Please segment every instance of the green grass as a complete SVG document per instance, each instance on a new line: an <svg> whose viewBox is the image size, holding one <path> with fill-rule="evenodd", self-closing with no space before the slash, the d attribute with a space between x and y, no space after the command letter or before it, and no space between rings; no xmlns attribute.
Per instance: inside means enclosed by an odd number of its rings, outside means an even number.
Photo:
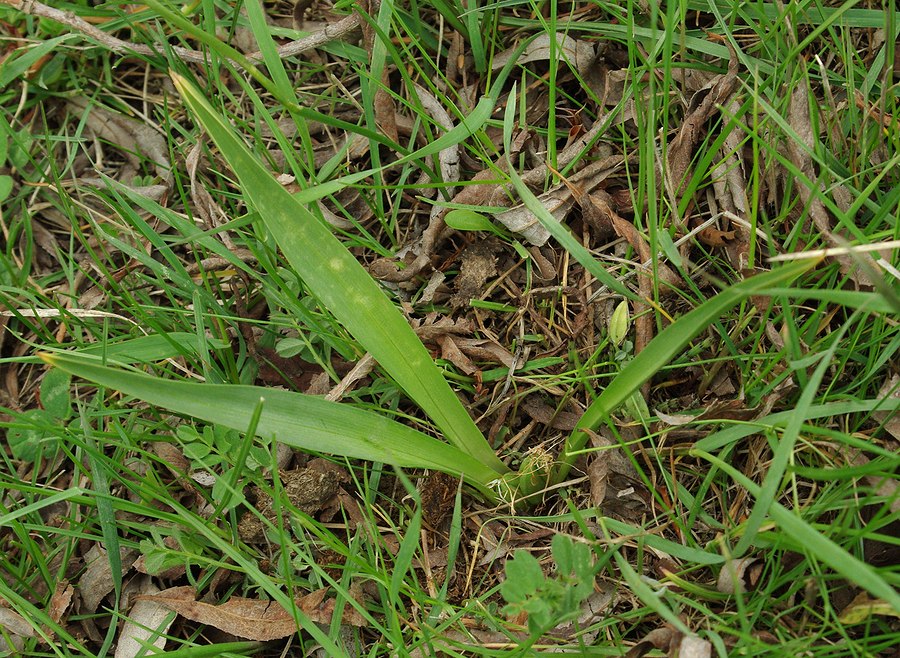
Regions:
<svg viewBox="0 0 900 658"><path fill-rule="evenodd" d="M714 655L888 656L898 637L897 348L897 250L770 265L769 257L838 246L822 224L853 246L900 239L898 78L892 75L898 16L857 2L744 3L693 0L667 3L454 2L386 3L368 19L369 51L357 32L303 56L279 59L276 44L300 36L290 25L291 3L147 2L125 15L124 5L73 0L57 6L119 38L154 47L156 54L126 55L51 20L0 8L9 53L0 65L0 350L0 423L6 438L0 475L0 654L32 656L115 656L137 591L187 585L206 603L270 599L298 624L293 636L259 645L182 614L166 616L165 655L306 655L320 645L326 654L524 656L555 648L590 656L621 656L664 625L709 645ZM560 224L541 203L542 192L576 190L578 172L610 154L626 156L596 189L645 241L649 275L635 273L646 254L586 221L590 205L574 205ZM705 94L684 75L723 75L733 61L735 92L703 121L682 182L671 180L670 153L687 114ZM435 204L454 207L453 227L416 277L379 285L367 273L416 242ZM599 61L579 71L563 61L495 66L499 54L552 31L599 47ZM341 506L323 508L296 499L293 478L309 456L326 456L340 473ZM553 237L540 251L492 217L499 207L522 202ZM470 246L490 239L496 262L469 305L450 301L468 275ZM98 118L119 113L164 141L169 160L161 169L127 131L98 133ZM332 402L321 399L368 353L377 363ZM453 198L481 171L502 189L477 201ZM569 137L599 121L605 129L570 161L561 162ZM715 214L721 231L743 230L742 242L684 235ZM719 592L716 584L745 558L754 561L743 590ZM462 183L444 180L438 155L457 149ZM428 324L455 321L461 333L421 340ZM434 96L454 125L448 131L413 84ZM586 473L606 478L607 498L598 509ZM384 97L401 116L396 138L385 129ZM423 479L426 467L464 480L460 486ZM204 49L208 64L189 63L172 48ZM325 587L326 613L297 602ZM601 75L628 71L611 101ZM255 518L266 540L252 541L240 528ZM325 8L313 7L304 29L314 29ZM609 325L623 298L631 314ZM676 290L663 279L666 269L682 278ZM193 181L187 160L196 149L199 164ZM509 492L533 496L514 508ZM252 67L240 52L262 52ZM546 162L542 178L526 175Z"/></svg>

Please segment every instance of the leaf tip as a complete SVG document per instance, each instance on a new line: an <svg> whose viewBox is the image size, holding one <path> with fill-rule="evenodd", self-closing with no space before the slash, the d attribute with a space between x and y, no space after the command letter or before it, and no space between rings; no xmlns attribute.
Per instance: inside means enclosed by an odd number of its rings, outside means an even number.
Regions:
<svg viewBox="0 0 900 658"><path fill-rule="evenodd" d="M169 70L170 78L181 96L185 96L186 92L189 88L189 84L186 78L172 69Z"/></svg>

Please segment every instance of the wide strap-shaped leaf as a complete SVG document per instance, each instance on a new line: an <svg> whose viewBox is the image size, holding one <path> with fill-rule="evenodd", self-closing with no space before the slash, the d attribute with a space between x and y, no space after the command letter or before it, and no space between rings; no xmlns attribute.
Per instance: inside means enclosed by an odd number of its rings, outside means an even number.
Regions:
<svg viewBox="0 0 900 658"><path fill-rule="evenodd" d="M169 410L244 432L261 400L263 406L255 433L301 449L413 468L428 468L464 477L472 484L483 487L498 476L495 471L457 448L374 412L316 397L279 389L237 385L218 385L165 379L103 365L99 360L71 353L45 353L40 355L45 362L72 374Z"/></svg>
<svg viewBox="0 0 900 658"><path fill-rule="evenodd" d="M285 189L252 153L226 120L216 112L195 86L173 72L172 77L185 102L217 145L237 176L247 200L259 213L290 264L302 278L307 287L437 425L452 444L500 474L509 470L497 457L405 319L374 280L323 223Z"/></svg>

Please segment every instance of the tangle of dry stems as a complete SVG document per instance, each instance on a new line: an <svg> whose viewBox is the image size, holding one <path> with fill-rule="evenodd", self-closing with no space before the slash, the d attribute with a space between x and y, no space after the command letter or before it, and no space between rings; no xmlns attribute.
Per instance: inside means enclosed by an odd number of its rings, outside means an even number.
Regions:
<svg viewBox="0 0 900 658"><path fill-rule="evenodd" d="M73 13L56 9L36 0L0 0L0 5L6 5L25 14L49 19L60 23L92 39L114 52L121 53L129 52L141 55L155 56L161 54L159 50L147 45L130 42L112 36L82 19ZM352 14L311 34L278 47L277 52L280 58L287 58L319 47L331 41L341 38L359 28L361 23L358 14ZM169 46L173 54L185 61L204 64L208 58L205 52L177 46ZM247 61L256 62L262 60L262 54L258 51L246 55ZM244 69L245 62L231 60L234 65Z"/></svg>

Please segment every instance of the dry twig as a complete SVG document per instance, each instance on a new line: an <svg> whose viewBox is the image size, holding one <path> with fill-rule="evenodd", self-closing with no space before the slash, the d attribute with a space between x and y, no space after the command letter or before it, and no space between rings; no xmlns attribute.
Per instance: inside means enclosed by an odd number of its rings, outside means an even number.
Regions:
<svg viewBox="0 0 900 658"><path fill-rule="evenodd" d="M113 52L122 53L130 52L141 55L155 56L160 55L160 51L151 46L126 41L110 35L80 18L73 13L56 9L36 0L0 0L0 5L9 6L25 14L53 20L73 29L96 41ZM360 27L360 18L356 13L323 28L324 29L283 45L277 49L278 56L283 59L320 47L329 42L343 37ZM205 52L177 46L170 46L172 52L182 60L197 63L205 63L209 57ZM247 60L254 62L262 60L262 53L258 51L246 55ZM231 59L232 63L241 68L245 68L245 63Z"/></svg>

